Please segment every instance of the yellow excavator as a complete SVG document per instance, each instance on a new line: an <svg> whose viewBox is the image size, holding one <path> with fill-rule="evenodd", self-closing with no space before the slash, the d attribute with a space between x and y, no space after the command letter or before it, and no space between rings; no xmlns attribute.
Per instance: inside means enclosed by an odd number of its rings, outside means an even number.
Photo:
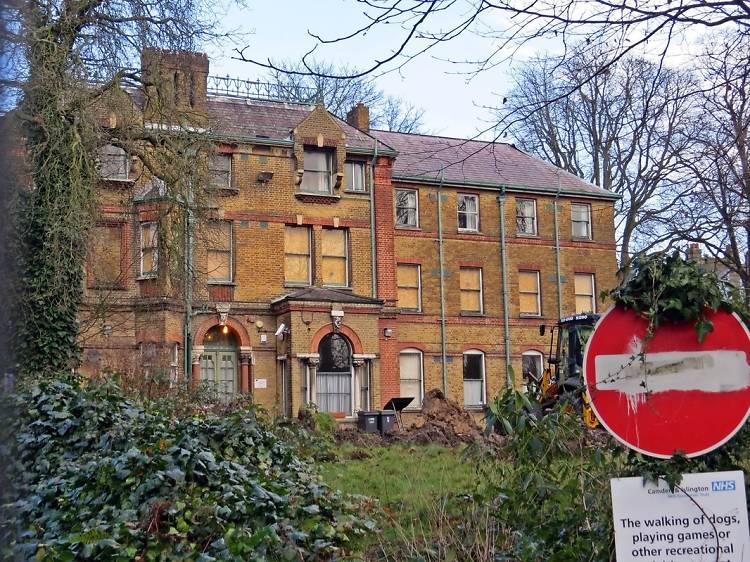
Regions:
<svg viewBox="0 0 750 562"><path fill-rule="evenodd" d="M599 427L600 423L590 406L590 398L586 390L583 369L583 358L585 347L600 316L592 313L564 317L552 327L548 357L548 363L539 380L531 378L532 392L544 409L559 402L569 404L580 413L586 426L593 429ZM542 325L539 330L541 336L545 335L546 326Z"/></svg>

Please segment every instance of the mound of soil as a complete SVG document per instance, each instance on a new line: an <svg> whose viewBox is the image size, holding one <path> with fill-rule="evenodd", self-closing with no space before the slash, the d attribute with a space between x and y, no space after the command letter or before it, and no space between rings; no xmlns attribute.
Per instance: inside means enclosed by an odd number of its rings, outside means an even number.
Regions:
<svg viewBox="0 0 750 562"><path fill-rule="evenodd" d="M425 394L421 413L411 420L403 432L396 430L386 435L386 441L416 444L436 443L452 447L465 443L472 443L484 440L483 432L470 413L466 411L454 401L447 398L440 389L434 389Z"/></svg>

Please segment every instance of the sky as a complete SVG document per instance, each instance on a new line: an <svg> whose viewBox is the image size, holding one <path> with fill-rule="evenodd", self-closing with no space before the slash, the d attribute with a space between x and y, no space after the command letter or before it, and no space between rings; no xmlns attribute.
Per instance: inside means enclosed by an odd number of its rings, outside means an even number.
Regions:
<svg viewBox="0 0 750 562"><path fill-rule="evenodd" d="M493 124L492 113L485 107L497 105L511 87L508 66L484 72L472 78L458 74L466 68L439 59L459 58L463 60L481 56L490 44L490 40L471 33L466 33L430 54L423 55L408 64L399 72L394 72L375 78L376 85L388 94L402 98L425 111L423 119L426 130L432 134L468 138L479 135ZM233 43L225 42L208 50L211 61L211 74L249 79L261 79L266 70L249 63L238 61L236 49L246 48L246 56L264 60L298 59L317 43L307 31L330 37L348 33L363 23L362 6L352 0L249 0L246 7L233 7L223 19L227 31L232 26L245 34ZM384 57L400 43L404 31L396 26L384 26L362 40L333 45L316 55L319 59L359 68L370 66L374 59ZM487 132L482 138L494 138L492 132Z"/></svg>

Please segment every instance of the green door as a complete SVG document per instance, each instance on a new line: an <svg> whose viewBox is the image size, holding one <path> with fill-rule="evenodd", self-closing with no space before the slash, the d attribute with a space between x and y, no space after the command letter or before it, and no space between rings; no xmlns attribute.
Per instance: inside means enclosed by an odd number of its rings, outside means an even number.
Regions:
<svg viewBox="0 0 750 562"><path fill-rule="evenodd" d="M220 326L210 329L204 340L204 352L201 356L201 382L214 387L220 399L227 401L233 398L238 391L238 353L235 339L232 333L223 334Z"/></svg>

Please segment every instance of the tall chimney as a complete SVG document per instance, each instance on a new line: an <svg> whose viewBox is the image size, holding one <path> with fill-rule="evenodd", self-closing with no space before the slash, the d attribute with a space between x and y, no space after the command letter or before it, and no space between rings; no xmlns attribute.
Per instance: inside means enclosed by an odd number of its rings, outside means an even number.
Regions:
<svg viewBox="0 0 750 562"><path fill-rule="evenodd" d="M702 256L700 248L698 243L690 243L689 246L687 256L688 260L696 262L700 261Z"/></svg>
<svg viewBox="0 0 750 562"><path fill-rule="evenodd" d="M347 113L346 119L347 123L360 130L368 133L370 129L370 122L369 109L367 106L360 102Z"/></svg>
<svg viewBox="0 0 750 562"><path fill-rule="evenodd" d="M146 86L145 114L147 119L159 122L164 120L175 121L192 121L196 123L206 122L207 116L207 80L209 69L209 63L207 54L187 51L171 51L147 47L141 54L142 75Z"/></svg>

